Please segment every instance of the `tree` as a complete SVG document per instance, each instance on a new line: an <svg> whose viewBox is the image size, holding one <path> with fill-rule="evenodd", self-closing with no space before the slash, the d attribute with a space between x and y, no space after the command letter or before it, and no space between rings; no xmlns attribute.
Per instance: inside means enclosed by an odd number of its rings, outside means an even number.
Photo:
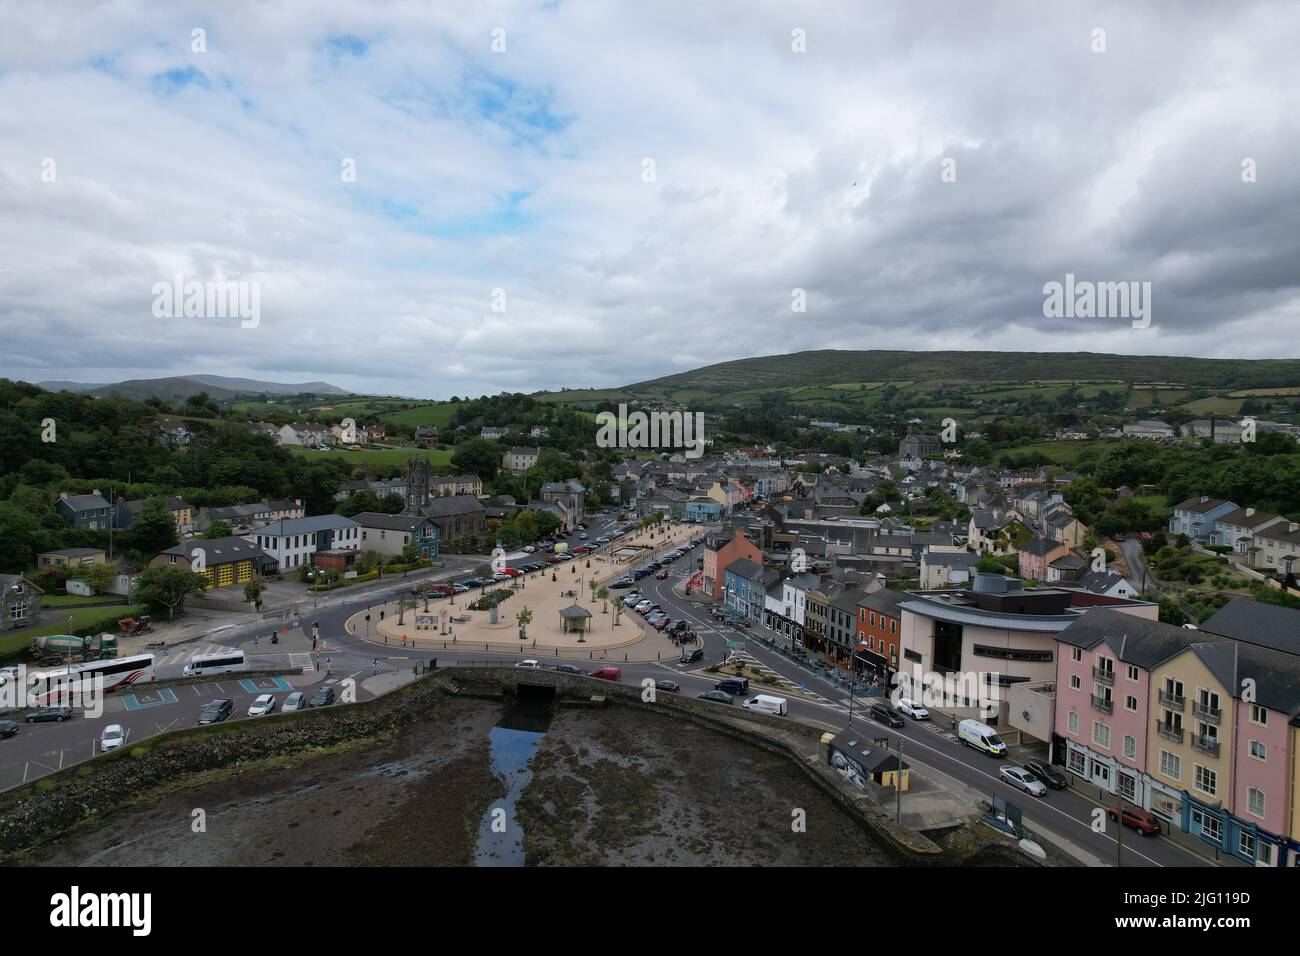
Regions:
<svg viewBox="0 0 1300 956"><path fill-rule="evenodd" d="M111 565L104 563L90 565L75 572L75 579L80 579L97 593L106 592L114 583L116 576L116 569Z"/></svg>
<svg viewBox="0 0 1300 956"><path fill-rule="evenodd" d="M158 565L146 568L137 578L136 593L139 600L166 608L169 620L173 619L176 611L182 607L185 600L190 594L203 592L208 581L205 576L178 566Z"/></svg>
<svg viewBox="0 0 1300 956"><path fill-rule="evenodd" d="M221 520L217 520L212 522L202 536L205 539L218 539L233 536L233 530L227 521Z"/></svg>
<svg viewBox="0 0 1300 956"><path fill-rule="evenodd" d="M529 607L525 607L515 615L519 626L520 640L526 640L526 626L533 621L533 615Z"/></svg>
<svg viewBox="0 0 1300 956"><path fill-rule="evenodd" d="M468 472L476 474L485 482L491 482L496 476L501 463L502 454L500 446L495 442L476 437L457 442L452 458L452 465L460 472Z"/></svg>
<svg viewBox="0 0 1300 956"><path fill-rule="evenodd" d="M260 601L261 595L266 591L266 584L259 578L255 577L247 582L244 587L244 595L246 600L255 605L260 605Z"/></svg>
<svg viewBox="0 0 1300 956"><path fill-rule="evenodd" d="M149 558L179 543L175 528L175 520L162 497L148 498L142 506L139 514L126 532L127 545Z"/></svg>
<svg viewBox="0 0 1300 956"><path fill-rule="evenodd" d="M609 589L606 587L600 587L596 596L602 600L602 614L608 613L607 600L609 596Z"/></svg>

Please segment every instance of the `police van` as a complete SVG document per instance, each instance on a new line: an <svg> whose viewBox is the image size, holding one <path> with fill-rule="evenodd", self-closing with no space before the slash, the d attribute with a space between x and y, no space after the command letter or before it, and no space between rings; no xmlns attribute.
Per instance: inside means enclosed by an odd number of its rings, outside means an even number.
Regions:
<svg viewBox="0 0 1300 956"><path fill-rule="evenodd" d="M965 719L960 722L958 732L959 737L963 745L970 746L991 756L1003 756L1007 751L1006 745L992 728L978 721L971 719Z"/></svg>

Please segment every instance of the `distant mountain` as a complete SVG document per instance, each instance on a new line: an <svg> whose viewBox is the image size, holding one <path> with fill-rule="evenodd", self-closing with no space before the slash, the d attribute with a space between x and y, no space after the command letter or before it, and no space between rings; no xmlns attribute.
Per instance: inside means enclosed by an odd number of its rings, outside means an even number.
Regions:
<svg viewBox="0 0 1300 956"><path fill-rule="evenodd" d="M1050 353L947 351L820 350L729 361L626 386L622 391L643 396L694 388L714 392L842 383L879 382L1022 383L1048 381L1115 381L1129 383L1169 382L1191 387L1243 389L1300 386L1300 359L1244 360L1070 352Z"/></svg>
<svg viewBox="0 0 1300 956"><path fill-rule="evenodd" d="M55 380L34 383L40 388L51 391L85 392L104 387L104 383L83 383Z"/></svg>
<svg viewBox="0 0 1300 956"><path fill-rule="evenodd" d="M324 382L280 383L212 375L194 375L151 379L130 380L108 384L97 384L54 381L37 383L41 388L87 393L98 396L118 395L124 398L139 400L155 397L170 401L183 401L192 395L205 392L215 401L221 402L237 400L260 395L288 395L305 394L343 396L351 394L346 390Z"/></svg>

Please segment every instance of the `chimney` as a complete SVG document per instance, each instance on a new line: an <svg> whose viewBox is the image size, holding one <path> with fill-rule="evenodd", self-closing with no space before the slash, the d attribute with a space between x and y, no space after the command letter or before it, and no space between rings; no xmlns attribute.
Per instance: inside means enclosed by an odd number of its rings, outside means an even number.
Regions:
<svg viewBox="0 0 1300 956"><path fill-rule="evenodd" d="M1254 507L1248 507L1244 510L1247 517L1253 516L1256 510Z"/></svg>
<svg viewBox="0 0 1300 956"><path fill-rule="evenodd" d="M100 490L97 488L93 490L93 494L97 496L101 494Z"/></svg>
<svg viewBox="0 0 1300 956"><path fill-rule="evenodd" d="M65 502L68 498L68 494L65 492L60 492L59 496L61 500L65 500Z"/></svg>
<svg viewBox="0 0 1300 956"><path fill-rule="evenodd" d="M1207 502L1210 498L1207 496L1203 495L1201 496L1200 497L1200 502L1203 503Z"/></svg>

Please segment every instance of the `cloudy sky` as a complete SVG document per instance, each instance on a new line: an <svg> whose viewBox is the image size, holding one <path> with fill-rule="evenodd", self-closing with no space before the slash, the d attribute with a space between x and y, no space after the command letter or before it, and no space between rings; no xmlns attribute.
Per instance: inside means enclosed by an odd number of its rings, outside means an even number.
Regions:
<svg viewBox="0 0 1300 956"><path fill-rule="evenodd" d="M0 376L101 382L199 372L286 381L324 380L353 390L427 397L623 384L729 359L813 348L1017 349L1245 357L1300 356L1299 7L1292 3L805 2L748 0L485 2L122 3L7 3L0 52ZM1044 317L1044 285L1073 273L1079 280L1151 282L1151 327L1116 318ZM259 294L257 320L167 312L155 285L178 275L190 282L238 281Z"/></svg>

